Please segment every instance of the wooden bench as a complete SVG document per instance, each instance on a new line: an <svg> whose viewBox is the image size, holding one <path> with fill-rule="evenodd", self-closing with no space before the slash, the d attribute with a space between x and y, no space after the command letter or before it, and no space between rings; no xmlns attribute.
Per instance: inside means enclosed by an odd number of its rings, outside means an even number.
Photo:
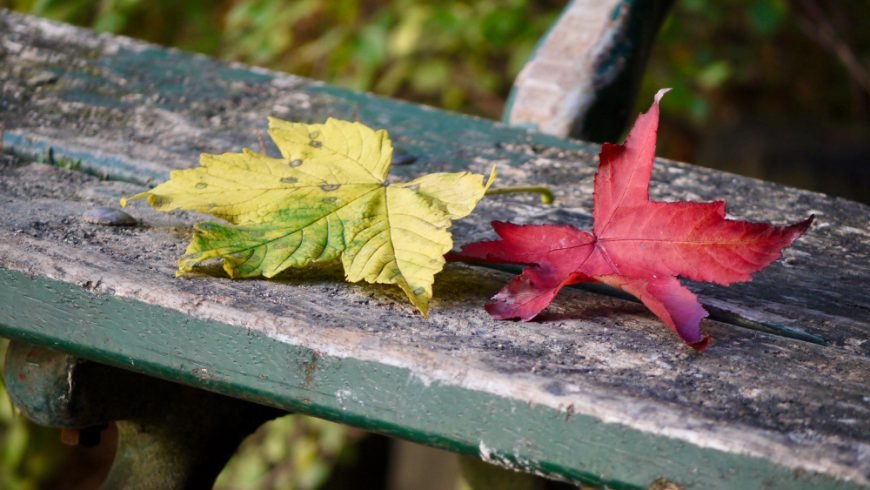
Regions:
<svg viewBox="0 0 870 490"><path fill-rule="evenodd" d="M491 269L450 263L437 278L430 320L419 317L396 288L344 283L339 269L292 271L275 280L230 280L220 275L175 279L173 270L198 216L191 213L160 214L141 204L130 209L136 226L108 226L84 220L82 215L166 178L170 170L195 165L200 152L216 153L257 146L267 115L308 123L336 116L388 129L403 157L392 173L402 179L433 171L499 168L499 185L544 185L554 190L557 206L543 207L534 196L511 195L486 198L474 214L453 226L457 244L493 236L488 221L589 223L598 146L346 90L292 76L237 65L0 11L0 120L4 152L0 164L0 335L13 340L6 363L6 384L18 407L39 423L81 429L119 419L120 448L107 488L204 487L244 434L279 410L307 414L469 455L495 465L558 480L617 488L772 489L867 488L870 481L870 299L870 208L857 203L671 161L657 162L651 192L657 200L727 200L735 217L786 223L816 214L816 224L779 261L747 283L728 288L691 284L715 316L701 327L715 340L704 354L692 352L637 303L580 289L565 290L539 322L492 321L481 306L511 276ZM205 447L219 454L206 458L192 449Z"/></svg>

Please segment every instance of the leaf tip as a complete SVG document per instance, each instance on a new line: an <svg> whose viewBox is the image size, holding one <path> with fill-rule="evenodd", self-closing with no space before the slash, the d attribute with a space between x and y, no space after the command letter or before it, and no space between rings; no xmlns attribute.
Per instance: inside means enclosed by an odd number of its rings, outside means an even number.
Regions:
<svg viewBox="0 0 870 490"><path fill-rule="evenodd" d="M431 296L413 296L413 293L409 294L406 292L411 302L419 312L424 319L429 320L429 301L431 300Z"/></svg>
<svg viewBox="0 0 870 490"><path fill-rule="evenodd" d="M497 174L497 169L496 165L493 165L490 172L489 176L485 184L484 185L483 194L485 194L489 189L494 182L496 178Z"/></svg>
<svg viewBox="0 0 870 490"><path fill-rule="evenodd" d="M654 104L658 105L665 94L672 90L671 88L662 88L655 94L654 99Z"/></svg>
<svg viewBox="0 0 870 490"><path fill-rule="evenodd" d="M273 116L267 116L267 121L269 129L270 128L275 127L273 126L286 122L282 120Z"/></svg>
<svg viewBox="0 0 870 490"><path fill-rule="evenodd" d="M809 229L815 218L815 214L811 214L808 218L800 222L796 223L791 227L800 234L804 233L808 229Z"/></svg>
<svg viewBox="0 0 870 490"><path fill-rule="evenodd" d="M704 352L707 348L712 338L712 337L708 336L704 336L702 339L696 342L687 344L698 353Z"/></svg>
<svg viewBox="0 0 870 490"><path fill-rule="evenodd" d="M145 191L147 192L143 192L127 197L122 197L119 201L120 207L127 207L130 201L136 200L148 197L149 199L149 203L151 202L150 195L150 191Z"/></svg>
<svg viewBox="0 0 870 490"><path fill-rule="evenodd" d="M223 269L227 274L229 278L234 279L240 278L244 277L240 272L236 265L230 261L227 257L224 257Z"/></svg>
<svg viewBox="0 0 870 490"><path fill-rule="evenodd" d="M423 287L425 286L418 287L411 291L405 291L411 301L423 317L423 318L428 320L429 316L429 307L432 297L431 282L429 287Z"/></svg>

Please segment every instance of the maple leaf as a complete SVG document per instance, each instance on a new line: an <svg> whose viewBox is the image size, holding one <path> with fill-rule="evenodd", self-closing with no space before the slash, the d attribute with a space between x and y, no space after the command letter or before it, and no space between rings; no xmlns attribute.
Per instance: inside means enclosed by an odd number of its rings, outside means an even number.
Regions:
<svg viewBox="0 0 870 490"><path fill-rule="evenodd" d="M767 266L811 224L813 218L785 227L727 219L724 202L655 202L649 200L648 191L653 165L659 114L659 102L667 89L657 94L650 110L640 116L623 145L603 144L600 154L600 164L594 183L593 231L589 233L566 225L520 225L498 222L492 224L500 240L471 243L448 258L458 260L524 264L528 266L492 298L486 309L496 319L518 318L528 322L548 306L562 287L579 282L600 282L625 291L636 297L693 348L703 350L710 339L700 334L700 320L708 315L694 294L678 281L677 276L725 285L751 279L751 274Z"/></svg>
<svg viewBox="0 0 870 490"><path fill-rule="evenodd" d="M423 315L427 315L435 274L444 267L444 254L454 246L448 229L453 220L469 215L494 179L494 169L486 183L481 175L466 173L433 173L405 183L387 184L386 179L391 163L393 146L385 130L375 131L361 124L331 119L324 124L291 123L270 118L269 133L282 155L278 159L250 150L220 155L202 154L199 168L173 171L169 180L153 189L120 201L125 207L128 200L144 198L159 211L182 209L208 213L232 224L208 222L195 225L193 238L179 264L178 275L192 271L195 265L207 259L222 258L225 271L233 278L272 277L286 269L341 258L347 280L398 285Z"/></svg>

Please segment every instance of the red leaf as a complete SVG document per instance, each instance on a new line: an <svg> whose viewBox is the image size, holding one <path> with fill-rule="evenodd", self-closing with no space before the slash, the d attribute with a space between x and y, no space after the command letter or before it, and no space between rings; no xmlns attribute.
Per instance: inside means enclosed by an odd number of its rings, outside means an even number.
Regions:
<svg viewBox="0 0 870 490"><path fill-rule="evenodd" d="M528 322L548 306L562 287L579 282L601 282L634 295L693 348L703 351L710 338L700 335L700 320L708 315L694 294L679 283L677 276L725 285L751 279L751 274L767 266L811 224L813 217L786 227L727 219L724 201L706 203L649 201L648 190L653 166L660 100L666 89L657 94L650 110L639 117L623 145L603 144L600 156L600 164L595 180L593 233L589 233L566 225L520 225L492 222L500 240L468 244L449 258L458 260L524 264L528 266L496 295L485 308L496 319L518 318Z"/></svg>

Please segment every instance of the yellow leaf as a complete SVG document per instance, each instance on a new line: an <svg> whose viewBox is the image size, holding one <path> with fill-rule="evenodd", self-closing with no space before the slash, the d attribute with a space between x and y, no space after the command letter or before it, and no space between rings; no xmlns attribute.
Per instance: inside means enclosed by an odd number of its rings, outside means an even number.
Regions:
<svg viewBox="0 0 870 490"><path fill-rule="evenodd" d="M202 155L199 168L171 172L170 180L149 191L122 200L122 205L133 199L145 198L159 211L182 209L207 213L228 221L230 225L208 222L195 225L193 239L179 262L179 275L192 270L195 265L207 259L221 258L230 277L273 276L286 269L341 258L347 280L398 285L421 312L427 314L435 274L444 267L443 255L454 246L448 229L453 220L469 215L494 179L494 169L486 183L481 175L464 172L430 174L406 183L386 184L393 148L386 131L375 131L361 124L331 119L324 124L309 125L270 119L269 133L283 156L277 159L250 150L220 155Z"/></svg>

